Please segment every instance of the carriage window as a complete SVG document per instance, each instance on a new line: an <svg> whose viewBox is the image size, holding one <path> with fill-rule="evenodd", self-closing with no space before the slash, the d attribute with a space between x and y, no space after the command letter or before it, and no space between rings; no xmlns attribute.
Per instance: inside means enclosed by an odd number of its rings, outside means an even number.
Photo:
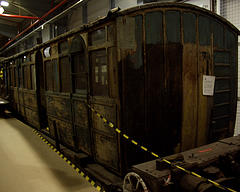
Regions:
<svg viewBox="0 0 240 192"><path fill-rule="evenodd" d="M60 73L61 88L61 92L70 92L71 90L71 86L70 88L71 83L70 78L70 67L69 58L68 56L64 56L59 59Z"/></svg>
<svg viewBox="0 0 240 192"><path fill-rule="evenodd" d="M88 81L87 74L87 67L86 65L84 52L81 53L77 53L72 55L73 75L73 89L74 93L87 93L87 79Z"/></svg>
<svg viewBox="0 0 240 192"><path fill-rule="evenodd" d="M166 14L166 28L167 38L168 42L175 43L181 42L180 41L180 13L177 11L167 11Z"/></svg>
<svg viewBox="0 0 240 192"><path fill-rule="evenodd" d="M199 16L198 28L199 30L199 41L200 45L210 45L211 29L210 22L209 18L203 16Z"/></svg>
<svg viewBox="0 0 240 192"><path fill-rule="evenodd" d="M36 89L36 85L35 72L35 65L32 65L30 66L31 70L31 89L35 90Z"/></svg>
<svg viewBox="0 0 240 192"><path fill-rule="evenodd" d="M95 96L108 96L108 73L107 58L106 51L104 50L99 50L97 51L93 51L90 56L90 58L92 69L92 86L93 84L92 90L92 94Z"/></svg>
<svg viewBox="0 0 240 192"><path fill-rule="evenodd" d="M68 51L68 41L67 40L59 43L59 49L58 47L59 50L58 51L60 54Z"/></svg>
<svg viewBox="0 0 240 192"><path fill-rule="evenodd" d="M59 84L58 79L58 75L57 60L55 59L53 60L49 60L45 62L45 74L46 90L49 91L58 91L58 86ZM35 67L34 70L35 72Z"/></svg>
<svg viewBox="0 0 240 192"><path fill-rule="evenodd" d="M213 33L214 46L220 48L224 48L224 28L222 24L217 22L217 21L214 20L212 23Z"/></svg>
<svg viewBox="0 0 240 192"><path fill-rule="evenodd" d="M146 14L146 21L145 25L146 33L146 43L149 44L155 44L162 43L163 41L163 36L162 17L163 19L162 14L161 12L151 12Z"/></svg>
<svg viewBox="0 0 240 192"><path fill-rule="evenodd" d="M29 53L28 55L24 55L22 58L23 63L31 61L31 55Z"/></svg>
<svg viewBox="0 0 240 192"><path fill-rule="evenodd" d="M87 93L88 72L87 63L86 64L85 54L85 43L83 39L79 36L76 36L73 40L70 48L72 65L72 75L73 87L73 91L74 93L85 94Z"/></svg>
<svg viewBox="0 0 240 192"><path fill-rule="evenodd" d="M23 57L23 62L26 62L27 60L27 56L25 54Z"/></svg>
<svg viewBox="0 0 240 192"><path fill-rule="evenodd" d="M89 34L89 45L97 45L105 42L106 40L105 28L100 28L102 29L99 29L90 33Z"/></svg>
<svg viewBox="0 0 240 192"><path fill-rule="evenodd" d="M184 42L187 43L195 43L196 31L196 18L195 14L189 13L184 13L183 16L183 20L184 36Z"/></svg>
<svg viewBox="0 0 240 192"><path fill-rule="evenodd" d="M233 48L234 50L236 46L235 43L237 40L236 41L237 36L235 36L235 34L227 28L226 27L225 34L225 48L233 50ZM234 62L234 59L233 60Z"/></svg>

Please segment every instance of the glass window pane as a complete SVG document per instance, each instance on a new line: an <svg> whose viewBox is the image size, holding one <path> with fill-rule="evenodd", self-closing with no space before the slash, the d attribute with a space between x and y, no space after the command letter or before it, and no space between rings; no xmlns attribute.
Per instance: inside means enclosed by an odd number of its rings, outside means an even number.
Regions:
<svg viewBox="0 0 240 192"><path fill-rule="evenodd" d="M59 53L64 53L65 51L65 54L68 50L68 41L66 40L64 41L59 43Z"/></svg>
<svg viewBox="0 0 240 192"><path fill-rule="evenodd" d="M166 14L166 29L167 37L167 41L171 43L176 43L180 42L180 13L177 11L167 11Z"/></svg>
<svg viewBox="0 0 240 192"><path fill-rule="evenodd" d="M95 96L108 96L108 69L107 62L106 51L104 50L99 50L91 53L91 57L92 75L92 94Z"/></svg>
<svg viewBox="0 0 240 192"><path fill-rule="evenodd" d="M162 12L151 12L146 14L146 21L145 25L146 35L146 43L149 44L153 45L158 44L163 42L163 38L162 17Z"/></svg>
<svg viewBox="0 0 240 192"><path fill-rule="evenodd" d="M92 45L96 45L104 43L106 40L105 28L100 28L102 29L99 29L90 33L89 34L89 44Z"/></svg>
<svg viewBox="0 0 240 192"><path fill-rule="evenodd" d="M85 55L82 53L77 53L79 54L72 55L73 71L73 73L76 73L87 72L85 59Z"/></svg>
<svg viewBox="0 0 240 192"><path fill-rule="evenodd" d="M80 52L73 55L72 56L73 75L73 92L78 93L83 93L83 94L87 93L87 79L88 81L87 72L87 66L86 64L84 52L80 53Z"/></svg>
<svg viewBox="0 0 240 192"><path fill-rule="evenodd" d="M200 45L210 45L211 29L210 23L210 19L207 17L203 16L199 16L198 31L199 29L199 41Z"/></svg>
<svg viewBox="0 0 240 192"><path fill-rule="evenodd" d="M184 13L183 16L183 21L184 37L184 42L187 43L195 43L196 39L196 15L191 13Z"/></svg>
<svg viewBox="0 0 240 192"><path fill-rule="evenodd" d="M218 21L213 21L212 26L213 30L213 34L214 46L220 48L224 48L224 30L223 25L217 22Z"/></svg>

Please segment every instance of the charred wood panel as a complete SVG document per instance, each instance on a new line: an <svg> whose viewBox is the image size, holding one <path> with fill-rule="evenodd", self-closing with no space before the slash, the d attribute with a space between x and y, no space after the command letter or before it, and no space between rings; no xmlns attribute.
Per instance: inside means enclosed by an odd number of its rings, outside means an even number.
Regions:
<svg viewBox="0 0 240 192"><path fill-rule="evenodd" d="M197 136L197 145L195 146L199 146L207 143L209 135L209 129L210 121L211 111L213 100L213 98L211 97L204 96L202 92L203 90L203 75L213 75L212 68L212 62L211 47L209 46L199 46L198 51L198 85L199 89L198 94L198 115Z"/></svg>
<svg viewBox="0 0 240 192"><path fill-rule="evenodd" d="M19 101L18 98L18 90L15 86L15 88L13 88L13 102L14 100L13 106L15 111L17 112L18 110Z"/></svg>
<svg viewBox="0 0 240 192"><path fill-rule="evenodd" d="M73 131L71 122L62 121L57 119L56 122L56 126L58 133L59 139L63 144L67 144L66 145L71 147L74 148L74 142L73 135Z"/></svg>
<svg viewBox="0 0 240 192"><path fill-rule="evenodd" d="M121 55L123 67L123 112L124 110L123 117L124 121L123 122L123 126L129 134L135 136L140 133L139 131L145 130L145 100L144 95L145 97L144 86L145 83L144 74L143 58L142 51L143 46L142 41L142 16L138 16L138 21L135 25L135 32L137 33L135 39L137 46L136 50L124 50ZM135 121L136 116L138 119L138 121Z"/></svg>
<svg viewBox="0 0 240 192"><path fill-rule="evenodd" d="M18 92L19 96L19 103L20 107L19 105L20 111L20 115L24 117L25 116L24 107L24 105L23 92L22 88L19 88Z"/></svg>
<svg viewBox="0 0 240 192"><path fill-rule="evenodd" d="M89 127L87 127L75 125L75 139L77 150L79 150L79 149L90 155L92 154L92 146L91 137L91 133L89 129Z"/></svg>
<svg viewBox="0 0 240 192"><path fill-rule="evenodd" d="M123 36L119 38L122 49L120 49L121 56L122 72L122 112L122 120L121 124L124 131L138 140L144 141L145 137L143 136L146 132L145 125L146 127L145 106L145 96L146 92L145 87L145 80L143 56L143 19L142 14L135 17L130 17L122 18L121 27L127 31L121 32ZM124 160L127 167L135 163L142 158L142 154L136 153L136 149L132 146L128 146L129 143L123 142L124 146ZM130 36L131 34L131 39L128 39L128 32ZM125 37L127 41L124 40Z"/></svg>
<svg viewBox="0 0 240 192"><path fill-rule="evenodd" d="M112 169L117 170L118 170L119 163L118 152L119 151L118 146L118 141L115 130L111 128L98 117L97 117L95 113L92 113L92 129L94 146L95 158L98 161L106 165ZM104 117L116 125L117 120L116 117L117 113L116 106L113 101L105 99L105 101L99 102L98 100L94 101L97 103L92 103L93 108L97 111L101 113ZM107 103L109 102L113 103L111 104Z"/></svg>
<svg viewBox="0 0 240 192"><path fill-rule="evenodd" d="M37 128L40 128L39 120L38 111L32 109L25 106L25 111L26 119L28 122L29 123L33 126Z"/></svg>
<svg viewBox="0 0 240 192"><path fill-rule="evenodd" d="M196 144L197 130L197 119L198 107L197 109L198 103L198 77L197 73L198 69L197 48L198 47L194 44L184 44L183 51L183 64L184 62L182 74L183 82L183 107L182 111L183 115L182 124L181 145L181 150L184 151L188 149L194 148Z"/></svg>
<svg viewBox="0 0 240 192"><path fill-rule="evenodd" d="M89 154L91 154L91 150L92 146L91 141L91 134L89 124L89 110L85 103L86 101L81 99L73 98L73 110L74 120L75 136L75 140L77 149L79 149Z"/></svg>
<svg viewBox="0 0 240 192"><path fill-rule="evenodd" d="M85 100L79 100L75 98L74 97L73 102L74 119L74 123L80 126L87 127L89 126L88 111L88 107L86 105Z"/></svg>
<svg viewBox="0 0 240 192"><path fill-rule="evenodd" d="M65 96L61 96L49 95L49 94L46 96L47 100L47 114L53 116L57 118L62 119L69 121L71 121L71 105L70 98Z"/></svg>
<svg viewBox="0 0 240 192"><path fill-rule="evenodd" d="M95 147L95 151L94 149L95 155L95 159L99 162L116 171L117 170L119 170L119 166L118 149L118 145L116 139L116 137L110 137L97 131L93 131L93 139Z"/></svg>
<svg viewBox="0 0 240 192"><path fill-rule="evenodd" d="M50 134L55 136L54 133L54 129L52 121L56 121L56 127L57 129L60 142L70 147L70 148L74 148L75 144L74 143L74 137L73 128L71 103L70 98L69 96L65 96L60 94L56 95L50 94L48 93L46 97L47 101L47 109L48 121L50 132Z"/></svg>
<svg viewBox="0 0 240 192"><path fill-rule="evenodd" d="M146 14L146 21L145 25L146 37L146 54L147 76L148 80L147 83L147 87L146 91L148 104L147 109L147 119L148 125L147 130L147 134L145 134L144 143L148 143L152 146L160 146L158 147L153 147L152 150L157 151L162 149L158 148L162 146L159 142L159 137L162 133L161 132L165 130L166 122L164 122L164 118L165 110L164 112L165 75L165 69L164 49L163 40L164 42L163 33L163 17L162 12L151 12ZM165 142L164 140L161 141Z"/></svg>
<svg viewBox="0 0 240 192"><path fill-rule="evenodd" d="M48 122L50 134L53 138L55 138L55 134L53 125L53 121L55 121L59 139L60 143L61 143L73 149L74 148L73 131L71 122L63 121L51 116L48 116Z"/></svg>
<svg viewBox="0 0 240 192"><path fill-rule="evenodd" d="M37 103L36 92L34 91L35 92L31 91L25 91L27 90L23 91L24 104L26 107L31 108L36 110L37 108Z"/></svg>
<svg viewBox="0 0 240 192"><path fill-rule="evenodd" d="M97 104L93 104L93 108L97 111L101 112L102 115L108 120L115 124L116 124L116 105ZM107 124L102 121L102 119L98 118L94 112L92 115L93 116L92 120L93 126L93 128L99 131L108 135L109 136L115 136L116 134L116 133L113 128L109 127Z"/></svg>
<svg viewBox="0 0 240 192"><path fill-rule="evenodd" d="M177 44L166 44L166 52L165 54L166 58L165 64L166 68L165 75L165 79L166 83L165 88L165 98L163 101L165 104L164 108L165 112L164 114L166 125L162 130L163 136L161 132L161 137L167 136L172 141L168 145L164 151L166 150L169 154L174 152L174 149L180 141L182 128L182 115L178 115L182 113L182 76L182 60L183 48L181 44L175 43Z"/></svg>

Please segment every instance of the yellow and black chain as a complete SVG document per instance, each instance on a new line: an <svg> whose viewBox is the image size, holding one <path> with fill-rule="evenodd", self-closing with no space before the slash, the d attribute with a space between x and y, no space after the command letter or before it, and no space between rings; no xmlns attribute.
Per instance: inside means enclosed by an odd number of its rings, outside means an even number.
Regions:
<svg viewBox="0 0 240 192"><path fill-rule="evenodd" d="M103 122L107 124L110 127L114 129L117 133L130 142L136 146L140 148L144 151L149 153L156 158L161 158L159 159L166 163L173 167L174 167L190 175L192 175L212 184L218 188L219 188L226 191L237 192L236 190L223 186L220 184L212 180L206 178L192 171L190 171L182 167L171 162L166 159L162 158L157 154L153 152L147 148L140 144L125 133L124 133L111 122L109 121L103 116L99 113L92 107L87 103L86 104L90 110L96 114L99 118L103 120Z"/></svg>
<svg viewBox="0 0 240 192"><path fill-rule="evenodd" d="M44 142L55 152L65 161L79 174L84 178L95 188L96 188L97 191L105 192L105 191L102 186L97 185L95 181L90 178L87 174L82 171L73 163L66 157L65 158L64 154L59 151L50 143L40 134L39 135L38 131L34 130L32 131L41 138L43 142Z"/></svg>

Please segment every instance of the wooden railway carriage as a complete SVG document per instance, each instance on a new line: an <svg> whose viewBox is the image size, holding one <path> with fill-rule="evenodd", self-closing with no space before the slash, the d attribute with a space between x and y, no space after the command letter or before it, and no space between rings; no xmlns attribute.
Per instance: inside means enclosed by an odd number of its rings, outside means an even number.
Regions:
<svg viewBox="0 0 240 192"><path fill-rule="evenodd" d="M210 12L196 7L184 4L165 4L155 3L133 8L113 14L92 24L84 26L31 49L5 59L4 63L8 85L7 89L12 101L13 108L35 127L42 130L49 126L50 134L54 138L53 122L55 121L61 143L76 151L80 150L94 157L96 161L119 173L132 164L144 160L144 154L126 142L110 127L87 108L85 101L123 131L129 135L144 143L155 152L164 155L193 148L200 145L232 135L234 129L236 108L237 72L237 40L238 30L225 20ZM214 96L203 96L203 75L216 76Z"/></svg>

